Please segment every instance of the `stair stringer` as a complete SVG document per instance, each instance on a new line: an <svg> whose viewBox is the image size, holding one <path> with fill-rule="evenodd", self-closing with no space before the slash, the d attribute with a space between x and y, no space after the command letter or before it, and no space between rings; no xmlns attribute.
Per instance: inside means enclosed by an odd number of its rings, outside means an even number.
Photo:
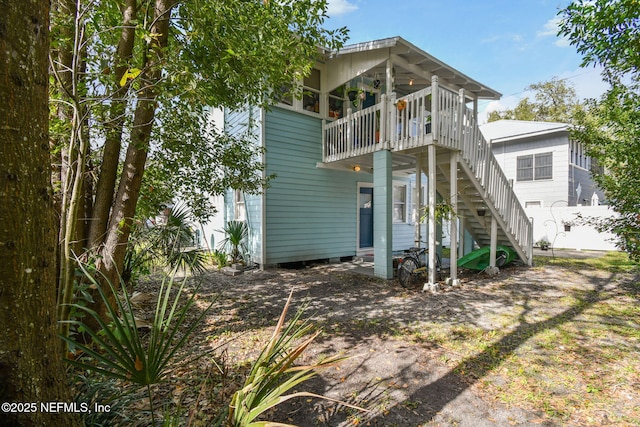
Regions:
<svg viewBox="0 0 640 427"><path fill-rule="evenodd" d="M478 182L474 183L468 177L468 171L462 170L462 174L458 172L458 213L467 212L464 216L465 220L465 229L470 233L474 240L482 246L489 245L491 224L490 220L491 216L481 216L477 214L477 203L471 199L479 197L483 199L483 206L486 206L491 213L495 212L495 206L492 211L487 204L486 199L482 197L483 191L479 191ZM444 177L444 181L438 180L437 187L438 194L449 194L450 190L450 176L449 171L445 165L438 164L438 177ZM498 245L506 245L514 247L515 250L517 246L513 244L513 238L498 222ZM463 190L474 190L474 195L470 196ZM524 258L523 261L528 262Z"/></svg>

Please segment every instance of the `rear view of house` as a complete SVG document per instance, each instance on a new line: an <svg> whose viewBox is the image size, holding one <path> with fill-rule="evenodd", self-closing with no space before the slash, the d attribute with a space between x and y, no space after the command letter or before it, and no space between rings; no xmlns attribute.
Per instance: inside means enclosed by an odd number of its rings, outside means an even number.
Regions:
<svg viewBox="0 0 640 427"><path fill-rule="evenodd" d="M266 266L285 262L348 257L365 253L374 254L376 276L392 278L392 252L427 242L432 255L438 247L435 207L438 201L452 208L458 220L452 221L451 258L471 248L470 236L480 246L509 245L527 263L531 262L531 225L477 125L477 102L481 99L499 99L499 93L453 68L399 37L349 45L337 52L322 51L310 75L296 83L304 88L302 99L286 98L269 110L226 111L225 130L232 133L244 131L250 118L257 119L256 143L264 147L265 175L277 175L263 195L253 196L231 191L225 199L225 220L237 218L248 222L251 232L251 256L253 261ZM455 262L451 274L455 280ZM430 281L436 273L431 269Z"/></svg>

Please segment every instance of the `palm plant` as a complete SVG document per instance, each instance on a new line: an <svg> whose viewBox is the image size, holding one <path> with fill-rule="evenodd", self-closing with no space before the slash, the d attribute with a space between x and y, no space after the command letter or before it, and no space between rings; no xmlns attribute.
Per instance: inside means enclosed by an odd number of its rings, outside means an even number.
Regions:
<svg viewBox="0 0 640 427"><path fill-rule="evenodd" d="M219 243L219 248L225 248L231 259L232 263L239 263L243 259L242 254L247 252L246 242L248 238L249 232L248 226L245 222L232 220L227 222L227 224L222 231L225 233L226 237Z"/></svg>
<svg viewBox="0 0 640 427"><path fill-rule="evenodd" d="M96 288L107 309L111 321L108 325L97 312L86 306L78 304L72 304L74 308L93 318L100 329L96 331L80 320L73 319L68 322L85 332L91 337L94 345L82 343L68 336L59 336L73 348L81 349L84 354L80 359L66 361L82 369L100 373L108 377L131 382L146 387L149 399L152 419L154 421L153 401L150 386L162 381L169 371L169 364L180 349L184 347L190 335L214 303L212 303L197 316L187 327L183 328L188 311L194 304L198 287L183 306L178 307L187 280L182 282L173 299L170 295L174 284L174 274L163 281L159 293L148 342L144 343L139 334L133 312L131 299L123 286L123 301L119 298L113 285L109 281L110 293L115 299L110 298L95 278L96 270L80 263L80 268L91 285Z"/></svg>
<svg viewBox="0 0 640 427"><path fill-rule="evenodd" d="M255 420L270 409L290 399L297 397L315 397L333 401L359 410L366 411L362 408L309 392L294 392L287 394L291 389L315 376L317 369L331 366L346 358L339 355L328 357L306 366L298 366L294 365L306 349L320 334L320 329L312 333L313 326L306 321L300 321L306 307L301 307L289 322L285 326L285 318L293 296L291 292L271 338L254 364L242 388L234 393L229 407L228 424L234 427L288 426L284 424ZM302 342L295 344L301 338Z"/></svg>
<svg viewBox="0 0 640 427"><path fill-rule="evenodd" d="M141 222L135 227L129 240L130 244L125 257L125 263L123 277L126 283L137 272L148 272L153 264L166 265L174 269L190 270L199 273L204 271L207 259L205 251L195 246L196 235L189 219L189 209L183 205L176 205L168 212L166 224L157 224L150 226L145 223Z"/></svg>

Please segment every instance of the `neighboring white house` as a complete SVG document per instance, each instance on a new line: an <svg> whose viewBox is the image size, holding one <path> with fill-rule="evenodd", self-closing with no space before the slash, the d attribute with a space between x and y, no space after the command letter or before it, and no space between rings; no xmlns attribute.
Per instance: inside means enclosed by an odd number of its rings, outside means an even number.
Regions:
<svg viewBox="0 0 640 427"><path fill-rule="evenodd" d="M592 160L586 153L581 143L570 139L569 125L564 123L506 120L500 120L483 125L479 128L487 140L491 142L494 155L507 177L513 181L513 189L524 207L549 207L556 202L561 206L591 205L595 194L597 198L597 204L601 204L605 197L593 180L591 174Z"/></svg>
<svg viewBox="0 0 640 427"><path fill-rule="evenodd" d="M606 203L603 192L597 187L590 172L596 165L586 153L582 144L570 138L569 125L564 123L510 120L501 120L482 125L480 129L486 140L490 142L495 157L506 176L513 184L513 190L528 214L534 218L534 237L536 241L543 239L548 240L557 247L609 250L615 249L614 245L607 240L612 236L595 232L592 228L584 226L572 227L573 232L565 231L564 224L572 221L576 213L580 212L586 216L609 216L615 214L602 205Z"/></svg>

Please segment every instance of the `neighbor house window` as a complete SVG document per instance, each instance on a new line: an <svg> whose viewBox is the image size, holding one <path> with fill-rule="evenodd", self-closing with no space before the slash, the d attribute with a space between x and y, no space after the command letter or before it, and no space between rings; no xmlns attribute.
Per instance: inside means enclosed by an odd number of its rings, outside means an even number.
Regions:
<svg viewBox="0 0 640 427"><path fill-rule="evenodd" d="M405 185L393 185L393 222L406 222L406 208L407 204L406 202L407 186Z"/></svg>
<svg viewBox="0 0 640 427"><path fill-rule="evenodd" d="M552 159L552 152L542 153L533 155L519 156L517 158L517 181L526 181L550 179L552 178L552 168L553 164Z"/></svg>
<svg viewBox="0 0 640 427"><path fill-rule="evenodd" d="M234 219L238 221L246 221L246 209L244 195L241 190L235 190L234 197Z"/></svg>
<svg viewBox="0 0 640 427"><path fill-rule="evenodd" d="M552 179L552 153L550 152L548 153L536 154L534 157L534 164L535 168L534 175L534 179L538 180L545 179Z"/></svg>
<svg viewBox="0 0 640 427"><path fill-rule="evenodd" d="M517 157L517 181L533 181L533 155L529 155L527 156L521 156Z"/></svg>
<svg viewBox="0 0 640 427"><path fill-rule="evenodd" d="M582 168L590 170L591 168L591 158L588 156L584 146L579 142L571 141L571 151L570 155L571 163Z"/></svg>
<svg viewBox="0 0 640 427"><path fill-rule="evenodd" d="M308 111L319 113L320 111L320 100L321 78L320 70L316 69L312 69L310 75L304 78L303 85L303 108Z"/></svg>

